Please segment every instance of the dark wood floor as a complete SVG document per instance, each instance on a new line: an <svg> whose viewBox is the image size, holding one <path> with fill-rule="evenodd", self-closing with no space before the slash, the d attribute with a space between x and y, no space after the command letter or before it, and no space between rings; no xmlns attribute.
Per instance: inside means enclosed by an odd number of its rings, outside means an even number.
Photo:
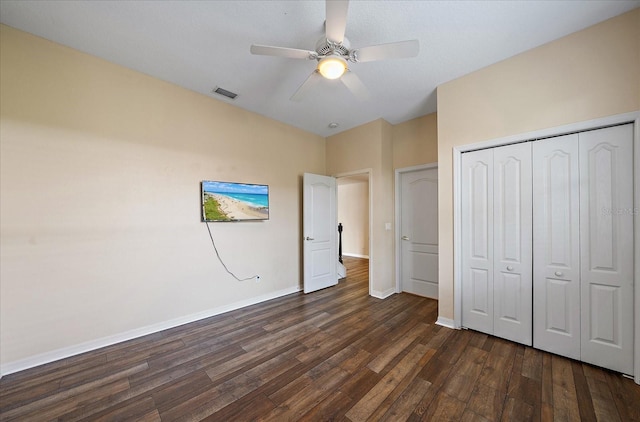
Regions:
<svg viewBox="0 0 640 422"><path fill-rule="evenodd" d="M367 295L367 261L347 257L348 276L339 286L307 295L295 294L11 375L0 379L0 420L118 420L165 421L324 420L526 421L531 420L640 421L640 386L614 373L472 331L455 331L435 325L438 302L402 293L381 301Z"/></svg>

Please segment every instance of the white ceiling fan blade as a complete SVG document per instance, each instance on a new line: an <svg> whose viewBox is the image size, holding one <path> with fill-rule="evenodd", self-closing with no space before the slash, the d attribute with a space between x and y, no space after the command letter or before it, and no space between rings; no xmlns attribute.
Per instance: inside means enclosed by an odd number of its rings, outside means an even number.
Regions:
<svg viewBox="0 0 640 422"><path fill-rule="evenodd" d="M281 47L258 45L253 44L250 48L250 53L257 55L264 55L298 59L308 59L313 58L313 55L317 55L317 53L313 51Z"/></svg>
<svg viewBox="0 0 640 422"><path fill-rule="evenodd" d="M356 74L350 71L348 71L340 78L343 83L359 100L364 101L368 100L370 97L369 93L367 89Z"/></svg>
<svg viewBox="0 0 640 422"><path fill-rule="evenodd" d="M406 58L417 56L419 51L419 44L418 40L411 40L407 41L404 41L378 45L365 47L355 50L356 62L367 62L387 59Z"/></svg>
<svg viewBox="0 0 640 422"><path fill-rule="evenodd" d="M292 96L290 99L291 101L295 101L297 102L302 100L310 90L318 84L323 78L316 69L305 81Z"/></svg>
<svg viewBox="0 0 640 422"><path fill-rule="evenodd" d="M326 38L331 41L338 43L343 43L346 27L348 7L348 0L326 0L326 20L325 24L326 28Z"/></svg>

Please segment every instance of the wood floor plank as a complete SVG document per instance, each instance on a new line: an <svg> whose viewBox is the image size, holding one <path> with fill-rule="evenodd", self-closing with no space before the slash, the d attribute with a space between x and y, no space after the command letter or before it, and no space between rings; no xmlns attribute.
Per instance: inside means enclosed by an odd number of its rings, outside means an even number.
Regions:
<svg viewBox="0 0 640 422"><path fill-rule="evenodd" d="M542 352L531 347L526 347L524 350L524 354L521 375L528 378L539 381L543 380L542 379L543 357L543 352Z"/></svg>
<svg viewBox="0 0 640 422"><path fill-rule="evenodd" d="M8 419L16 417L21 417L25 414L31 414L37 411L37 409L48 409L50 405L74 396L80 395L87 391L91 391L118 380L126 379L128 375L141 371L147 368L147 364L145 362L106 376L100 379L91 381L86 384L80 385L69 389L63 390L22 406L14 408L8 411L0 408L0 417Z"/></svg>
<svg viewBox="0 0 640 422"><path fill-rule="evenodd" d="M573 361L571 362L575 388L576 388L576 395L578 402L578 407L580 414L580 418L582 422L594 422L598 420L595 413L594 408L596 397L590 389L588 382L583 371L583 365L579 362ZM606 392L610 397L610 393L607 385ZM617 412L615 409L615 405L612 401L613 410ZM601 381L606 387L606 381Z"/></svg>
<svg viewBox="0 0 640 422"><path fill-rule="evenodd" d="M257 391L257 390L231 403L220 410L203 419L203 421L215 422L224 421L253 421L258 420L264 415L270 412L274 407L273 403L263 394Z"/></svg>
<svg viewBox="0 0 640 422"><path fill-rule="evenodd" d="M350 374L338 367L334 367L323 376L318 379L318 382L310 384L303 389L290 396L287 400L275 408L268 414L263 417L263 420L268 421L298 420L311 409L315 407L333 392L337 390L339 386Z"/></svg>
<svg viewBox="0 0 640 422"><path fill-rule="evenodd" d="M154 388L161 385L182 377L192 372L220 366L241 356L249 356L240 347L230 347L215 351L211 351L203 355L198 354L194 359L194 354L188 353L183 358L179 358L169 360L166 366L162 366L156 365L152 368L140 372L129 377L132 388L142 387L143 388Z"/></svg>
<svg viewBox="0 0 640 422"><path fill-rule="evenodd" d="M404 359L394 368L352 408L347 412L346 416L354 422L366 420L380 405L402 380L418 363L427 351L427 347L423 345L416 345Z"/></svg>
<svg viewBox="0 0 640 422"><path fill-rule="evenodd" d="M468 409L479 415L480 415L491 421L498 421L501 419L504 408L504 404L506 397L506 393L505 391L493 388L481 383L478 383L467 405Z"/></svg>
<svg viewBox="0 0 640 422"><path fill-rule="evenodd" d="M126 379L118 379L110 383L94 387L82 395L72 395L56 400L45 403L41 402L35 402L39 404L34 407L27 406L20 408L27 412L14 413L10 412L2 412L1 420L36 420L55 420L72 411L82 407L105 396L113 395L128 389L129 385Z"/></svg>
<svg viewBox="0 0 640 422"><path fill-rule="evenodd" d="M422 419L425 421L450 421L452 422L461 420L466 406L466 403L452 397L441 391L436 397L433 403Z"/></svg>
<svg viewBox="0 0 640 422"><path fill-rule="evenodd" d="M410 420L421 420L424 415L428 412L439 392L448 379L453 367L441 359L434 356L424 367L418 375L420 377L431 383L432 387L427 392L417 406L410 418Z"/></svg>
<svg viewBox="0 0 640 422"><path fill-rule="evenodd" d="M0 421L90 421L99 420L178 421L243 421L266 420L339 421L381 420L392 421L569 421L573 420L640 421L640 387L621 375L470 330L452 330L435 324L439 307L436 300L400 293L383 300L368 296L368 260L344 257L349 275L333 287L309 294L296 293L117 344L0 378Z"/></svg>
<svg viewBox="0 0 640 422"><path fill-rule="evenodd" d="M502 420L516 420L520 418L539 421L542 417L540 404L542 400L542 359L540 359L540 367L532 371L532 366L526 361L533 357L526 352L530 348L525 348L522 353L516 353L508 386L507 395L507 401L505 405L506 416L503 414Z"/></svg>
<svg viewBox="0 0 640 422"><path fill-rule="evenodd" d="M298 421L303 422L330 421L338 420L352 404L352 399L338 389L329 395L309 411L298 419Z"/></svg>
<svg viewBox="0 0 640 422"><path fill-rule="evenodd" d="M608 384L604 381L591 378L585 378L588 385L588 390L590 393L592 406L590 409L595 413L595 417L589 416L589 418L581 418L584 420L605 420L614 422L622 420L616 407L616 404L610 391ZM581 416L583 416L582 405L586 401L586 397L580 401ZM636 404L640 407L640 401Z"/></svg>
<svg viewBox="0 0 640 422"><path fill-rule="evenodd" d="M212 384L211 380L203 370L192 372L179 379L167 383L161 388L151 394L155 402L157 410L162 413L170 409L181 402L188 400L198 395L211 388Z"/></svg>
<svg viewBox="0 0 640 422"><path fill-rule="evenodd" d="M468 409L466 409L463 414L462 417L461 422L490 422L489 420L475 413ZM512 419L512 421L518 420L516 419Z"/></svg>
<svg viewBox="0 0 640 422"><path fill-rule="evenodd" d="M454 366L450 375L447 381L443 387L445 393L452 397L456 398L463 401L468 401L472 393L476 383L482 371L488 355L486 351L473 347L468 347L466 352L458 361Z"/></svg>
<svg viewBox="0 0 640 422"><path fill-rule="evenodd" d="M506 422L509 421L516 421L523 422L540 420L541 419L535 416L536 410L533 406L521 400L511 397L507 398L501 420Z"/></svg>
<svg viewBox="0 0 640 422"><path fill-rule="evenodd" d="M406 333L399 338L391 338L391 344L378 354L378 356L368 364L369 368L378 374L397 356L411 345L415 340L423 335L428 327L427 324L419 323L414 326Z"/></svg>
<svg viewBox="0 0 640 422"><path fill-rule="evenodd" d="M511 374L512 366L514 362L515 356L511 357L507 357L500 355L490 353L487 358L481 374L479 378L479 382L494 389L505 391L508 389L508 384Z"/></svg>
<svg viewBox="0 0 640 422"><path fill-rule="evenodd" d="M246 395L285 371L289 367L293 366L298 362L292 357L293 353L285 353L274 357L231 379L181 403L161 413L162 419L175 420L200 420L210 416L234 401Z"/></svg>
<svg viewBox="0 0 640 422"><path fill-rule="evenodd" d="M389 408L380 419L382 421L388 421L390 422L404 420L408 419L411 414L431 386L431 383L420 378L414 378L404 391Z"/></svg>
<svg viewBox="0 0 640 422"><path fill-rule="evenodd" d="M541 400L542 404L547 406L545 408L549 409L553 409L553 388L552 367L552 363L551 354L543 354L542 381L542 385Z"/></svg>
<svg viewBox="0 0 640 422"><path fill-rule="evenodd" d="M571 364L569 360L559 356L553 355L552 360L553 401L554 417L561 420L572 421L580 421L580 415Z"/></svg>
<svg viewBox="0 0 640 422"><path fill-rule="evenodd" d="M638 386L634 384L629 385L630 380L620 377L619 375L612 372L600 370L608 384L617 408L622 420L629 421L635 421L640 422L640 398L640 388L634 388Z"/></svg>
<svg viewBox="0 0 640 422"><path fill-rule="evenodd" d="M135 420L143 419L161 420L152 418L158 413L157 412L153 398L149 397L145 397L134 400L131 400L120 405L103 411L90 417L85 419L80 419L83 421L88 421L97 422Z"/></svg>
<svg viewBox="0 0 640 422"><path fill-rule="evenodd" d="M379 383L382 377L365 366L361 368L356 372L340 386L340 391L342 392L352 399L354 404L361 400L373 387Z"/></svg>

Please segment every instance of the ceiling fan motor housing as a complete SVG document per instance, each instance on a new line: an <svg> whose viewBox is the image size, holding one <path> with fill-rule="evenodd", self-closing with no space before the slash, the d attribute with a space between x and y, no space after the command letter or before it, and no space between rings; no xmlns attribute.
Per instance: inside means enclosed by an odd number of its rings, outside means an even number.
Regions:
<svg viewBox="0 0 640 422"><path fill-rule="evenodd" d="M338 55L342 56L345 60L349 60L350 56L350 43L345 36L342 43L337 43L332 41L325 38L320 39L317 43L315 51L318 53L318 59L331 55Z"/></svg>

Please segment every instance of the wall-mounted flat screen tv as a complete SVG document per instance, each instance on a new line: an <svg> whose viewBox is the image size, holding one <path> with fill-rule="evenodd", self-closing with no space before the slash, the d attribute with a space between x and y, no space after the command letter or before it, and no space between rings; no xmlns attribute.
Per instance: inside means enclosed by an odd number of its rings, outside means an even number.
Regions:
<svg viewBox="0 0 640 422"><path fill-rule="evenodd" d="M268 185L213 181L201 181L202 222L269 220L269 189Z"/></svg>

